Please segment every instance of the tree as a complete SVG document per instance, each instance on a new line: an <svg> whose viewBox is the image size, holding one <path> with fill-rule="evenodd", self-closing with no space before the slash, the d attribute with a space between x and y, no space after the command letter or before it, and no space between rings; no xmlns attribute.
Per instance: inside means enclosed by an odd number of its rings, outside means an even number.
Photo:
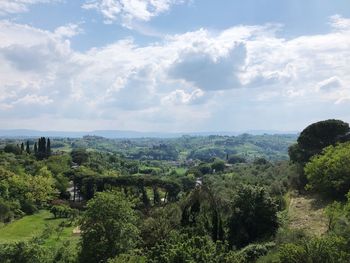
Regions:
<svg viewBox="0 0 350 263"><path fill-rule="evenodd" d="M297 146L293 145L289 150L290 159L295 162L302 163L308 162L311 157L317 154L321 153L322 149L330 145L335 145L337 142L346 140L350 131L349 124L339 120L330 119L328 120L317 122L310 125L303 130L298 138L297 142Z"/></svg>
<svg viewBox="0 0 350 263"><path fill-rule="evenodd" d="M236 155L231 155L233 156L229 156L228 161L228 163L233 164L242 163L246 163L246 159L243 157Z"/></svg>
<svg viewBox="0 0 350 263"><path fill-rule="evenodd" d="M73 149L71 153L72 161L78 164L79 165L81 165L89 160L88 159L89 156L86 150L87 149L81 148L77 148L79 149Z"/></svg>
<svg viewBox="0 0 350 263"><path fill-rule="evenodd" d="M56 193L56 190L54 186L54 180L52 176L52 173L48 170L46 166L43 166L35 176L30 176L27 178L28 186L28 191L25 195L28 200L32 200L35 204L41 205L51 200L52 200Z"/></svg>
<svg viewBox="0 0 350 263"><path fill-rule="evenodd" d="M22 141L21 146L21 153L25 152L24 151L24 143Z"/></svg>
<svg viewBox="0 0 350 263"><path fill-rule="evenodd" d="M138 239L139 231L136 225L137 221L137 217L132 207L132 203L125 199L123 195L117 192L101 192L96 194L94 198L89 201L87 205L87 209L81 220L82 242L82 247L80 255L80 262L105 262L110 258L117 256L120 254L128 252L128 250L135 248Z"/></svg>
<svg viewBox="0 0 350 263"><path fill-rule="evenodd" d="M220 172L224 170L225 168L225 162L219 159L214 159L216 160L212 163L211 167L213 170L214 171L215 169L215 172Z"/></svg>
<svg viewBox="0 0 350 263"><path fill-rule="evenodd" d="M4 151L7 153L12 153L16 155L17 155L21 154L20 147L19 149L18 145L11 144L7 144L4 148Z"/></svg>
<svg viewBox="0 0 350 263"><path fill-rule="evenodd" d="M31 153L29 143L29 141L27 141L26 144L26 151L29 155Z"/></svg>
<svg viewBox="0 0 350 263"><path fill-rule="evenodd" d="M261 238L274 234L278 227L277 212L277 207L272 199L262 187L255 187L246 185L240 188L234 201L232 214L229 220L229 242L231 246L242 247Z"/></svg>
<svg viewBox="0 0 350 263"><path fill-rule="evenodd" d="M175 229L180 226L181 214L181 210L177 204L169 204L169 205L162 207L157 208L152 211L150 216L142 222L141 234L145 247L151 247L155 245L155 243L159 242L167 238L171 231Z"/></svg>
<svg viewBox="0 0 350 263"><path fill-rule="evenodd" d="M36 143L35 141L34 146L34 154L37 155L38 151L37 141Z"/></svg>
<svg viewBox="0 0 350 263"><path fill-rule="evenodd" d="M47 157L51 156L51 142L49 137L47 140L47 142L46 153Z"/></svg>
<svg viewBox="0 0 350 263"><path fill-rule="evenodd" d="M321 155L318 155L311 159L311 162L307 163L304 170L308 180L308 188L313 190L327 197L331 196L332 197L344 198L344 196L350 189L350 141L336 146L330 146L325 149Z"/></svg>
<svg viewBox="0 0 350 263"><path fill-rule="evenodd" d="M203 235L184 234L176 231L172 231L165 240L161 240L153 247L149 250L148 255L148 262L153 263L169 263L192 262L201 262L205 263L224 262L221 260L219 260L221 252L220 247L216 245L209 236Z"/></svg>

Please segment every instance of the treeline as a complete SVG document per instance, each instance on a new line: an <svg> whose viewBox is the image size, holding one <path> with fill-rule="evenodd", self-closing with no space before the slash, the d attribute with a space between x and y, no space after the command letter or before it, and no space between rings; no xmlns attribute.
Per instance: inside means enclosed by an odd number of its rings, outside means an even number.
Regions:
<svg viewBox="0 0 350 263"><path fill-rule="evenodd" d="M52 155L51 146L51 142L50 138L40 137L36 143L35 141L33 147L31 147L31 143L28 139L25 143L23 142L19 144L8 144L4 147L4 151L7 153L12 153L17 155L26 153L27 154L34 154L38 159L42 159L47 158Z"/></svg>

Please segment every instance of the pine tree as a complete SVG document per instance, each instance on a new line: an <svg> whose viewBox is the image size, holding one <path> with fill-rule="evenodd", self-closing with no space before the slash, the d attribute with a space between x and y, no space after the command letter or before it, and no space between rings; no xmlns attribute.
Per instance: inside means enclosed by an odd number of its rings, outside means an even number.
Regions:
<svg viewBox="0 0 350 263"><path fill-rule="evenodd" d="M21 146L21 153L25 152L24 151L24 143L22 141Z"/></svg>
<svg viewBox="0 0 350 263"><path fill-rule="evenodd" d="M26 151L29 155L31 153L29 143L29 141L27 141L26 144Z"/></svg>

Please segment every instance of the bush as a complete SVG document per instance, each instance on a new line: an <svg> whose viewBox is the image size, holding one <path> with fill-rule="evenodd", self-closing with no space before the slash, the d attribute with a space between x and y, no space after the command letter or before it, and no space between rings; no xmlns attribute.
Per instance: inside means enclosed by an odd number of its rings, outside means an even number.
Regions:
<svg viewBox="0 0 350 263"><path fill-rule="evenodd" d="M325 149L321 155L316 156L312 158L310 162L306 164L305 169L305 173L307 177L309 182L307 187L327 197L331 197L344 198L345 194L350 190L350 142L334 146L330 146Z"/></svg>
<svg viewBox="0 0 350 263"><path fill-rule="evenodd" d="M270 243L260 244L251 244L247 246L237 253L237 254L242 261L242 263L247 262L255 262L258 258L267 254L269 250L275 246L275 244L271 242Z"/></svg>
<svg viewBox="0 0 350 263"><path fill-rule="evenodd" d="M76 210L71 208L67 205L54 205L50 208L50 212L54 215L55 218L74 218L76 215Z"/></svg>
<svg viewBox="0 0 350 263"><path fill-rule="evenodd" d="M332 236L321 238L314 238L310 240L304 240L301 242L296 244L290 243L282 246L279 251L279 257L281 262L286 263L301 263L320 262L331 263L335 262L344 263L349 262L350 255L347 246L346 242L343 238Z"/></svg>
<svg viewBox="0 0 350 263"><path fill-rule="evenodd" d="M233 212L229 220L229 241L231 246L235 246L239 248L243 247L257 240L274 234L278 227L277 210L277 206L271 198L262 187L243 186L242 188L238 190L236 200L234 200L233 208Z"/></svg>

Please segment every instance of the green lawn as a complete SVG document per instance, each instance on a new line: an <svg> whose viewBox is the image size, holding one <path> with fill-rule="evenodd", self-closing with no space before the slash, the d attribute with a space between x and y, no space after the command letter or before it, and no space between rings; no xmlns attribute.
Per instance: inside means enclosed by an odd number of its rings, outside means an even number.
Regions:
<svg viewBox="0 0 350 263"><path fill-rule="evenodd" d="M33 215L27 216L15 221L0 228L0 243L6 243L11 242L22 241L27 240L33 237L41 234L46 228L53 229L59 229L59 224L65 220L63 219L54 219L52 215L49 211L43 210L38 213ZM72 231L74 227L62 227L59 231L55 231L47 240L47 245L52 245L57 242L61 240L65 240L69 239L76 240L79 238L73 235Z"/></svg>
<svg viewBox="0 0 350 263"><path fill-rule="evenodd" d="M185 175L185 174L187 170L186 168L180 167L175 169L177 173L177 174L181 175Z"/></svg>

